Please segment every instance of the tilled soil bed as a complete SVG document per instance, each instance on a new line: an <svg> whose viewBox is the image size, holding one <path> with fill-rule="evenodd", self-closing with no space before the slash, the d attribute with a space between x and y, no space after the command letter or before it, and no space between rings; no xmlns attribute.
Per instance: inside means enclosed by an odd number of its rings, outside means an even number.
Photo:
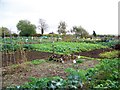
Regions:
<svg viewBox="0 0 120 90"><path fill-rule="evenodd" d="M100 53L112 51L115 49L107 48L103 48L105 49L99 49L90 51L84 52L75 53L75 55L87 56L87 57L96 58L101 58L99 55Z"/></svg>
<svg viewBox="0 0 120 90"><path fill-rule="evenodd" d="M18 64L22 63L26 61L29 61L37 59L47 59L48 58L53 54L48 52L32 51L23 51L21 52L17 51L13 53L2 53L2 66L8 66L14 64Z"/></svg>
<svg viewBox="0 0 120 90"><path fill-rule="evenodd" d="M28 51L27 50L26 55L27 60L31 60L40 59L48 59L52 54L53 53L46 52L34 51Z"/></svg>
<svg viewBox="0 0 120 90"><path fill-rule="evenodd" d="M26 61L29 61L37 59L47 59L52 55L54 54L47 52L33 51L25 51L24 53L20 54L19 52L15 52L14 55L6 54L3 53L2 56L3 57L2 62L3 66L8 66L12 64L17 64L22 63ZM105 49L101 49L89 51L84 52L74 53L74 55L78 55L85 56L93 58L102 58L98 55L101 53L111 51L115 49L107 48L103 48ZM55 54L59 57L60 55Z"/></svg>

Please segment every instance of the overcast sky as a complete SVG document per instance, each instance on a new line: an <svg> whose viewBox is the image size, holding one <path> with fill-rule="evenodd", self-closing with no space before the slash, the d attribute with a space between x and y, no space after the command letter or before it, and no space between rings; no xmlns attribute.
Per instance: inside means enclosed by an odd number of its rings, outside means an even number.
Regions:
<svg viewBox="0 0 120 90"><path fill-rule="evenodd" d="M66 22L68 27L67 28L68 30L72 28L72 26L77 25L75 26L80 26L80 25L84 28L91 34L93 33L93 30L95 30L97 34L118 34L118 1L120 0L0 0L0 27L4 26L10 29L15 32L17 32L16 24L20 21L18 20L22 20L26 19L37 26L40 18L44 19L49 26L47 33L48 32L56 32L57 30L58 24L60 21L64 21Z"/></svg>

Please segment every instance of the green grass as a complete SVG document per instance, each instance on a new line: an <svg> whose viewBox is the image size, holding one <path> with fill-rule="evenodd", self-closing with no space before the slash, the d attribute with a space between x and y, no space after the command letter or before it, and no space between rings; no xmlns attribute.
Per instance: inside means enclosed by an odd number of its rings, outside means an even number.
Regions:
<svg viewBox="0 0 120 90"><path fill-rule="evenodd" d="M76 62L79 63L83 63L83 60L79 59L77 59Z"/></svg>
<svg viewBox="0 0 120 90"><path fill-rule="evenodd" d="M43 63L47 61L42 59L41 59L38 59L34 60L26 62L24 63L27 64L38 65Z"/></svg>
<svg viewBox="0 0 120 90"><path fill-rule="evenodd" d="M31 64L38 65L43 63L47 61L40 59L42 60L35 60L31 61Z"/></svg>
<svg viewBox="0 0 120 90"><path fill-rule="evenodd" d="M84 59L93 60L102 60L98 58L93 58L85 56L80 56L80 59Z"/></svg>
<svg viewBox="0 0 120 90"><path fill-rule="evenodd" d="M21 64L15 64L11 65L12 68L16 68L21 65L23 64L26 65L30 64L34 65L38 65L46 62L46 60L42 59L38 59L36 60L28 61Z"/></svg>

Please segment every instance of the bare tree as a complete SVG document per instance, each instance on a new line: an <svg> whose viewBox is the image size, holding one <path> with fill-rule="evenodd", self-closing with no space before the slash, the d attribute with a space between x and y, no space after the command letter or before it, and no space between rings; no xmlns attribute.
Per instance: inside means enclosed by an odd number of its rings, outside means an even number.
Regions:
<svg viewBox="0 0 120 90"><path fill-rule="evenodd" d="M58 26L58 33L61 34L66 34L67 33L66 29L67 25L64 21L61 21Z"/></svg>
<svg viewBox="0 0 120 90"><path fill-rule="evenodd" d="M45 21L46 20L40 19L39 18L39 22L38 29L41 30L41 34L43 35L45 30L49 27L48 26Z"/></svg>

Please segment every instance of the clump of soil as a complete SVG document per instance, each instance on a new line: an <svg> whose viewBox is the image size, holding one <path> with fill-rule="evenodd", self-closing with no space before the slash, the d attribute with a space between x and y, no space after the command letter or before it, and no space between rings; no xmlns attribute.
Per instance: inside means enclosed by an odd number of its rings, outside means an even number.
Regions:
<svg viewBox="0 0 120 90"><path fill-rule="evenodd" d="M54 54L50 56L48 60L50 61L54 61L64 63L70 61L76 60L77 58L77 56L73 54L69 55L58 55Z"/></svg>

